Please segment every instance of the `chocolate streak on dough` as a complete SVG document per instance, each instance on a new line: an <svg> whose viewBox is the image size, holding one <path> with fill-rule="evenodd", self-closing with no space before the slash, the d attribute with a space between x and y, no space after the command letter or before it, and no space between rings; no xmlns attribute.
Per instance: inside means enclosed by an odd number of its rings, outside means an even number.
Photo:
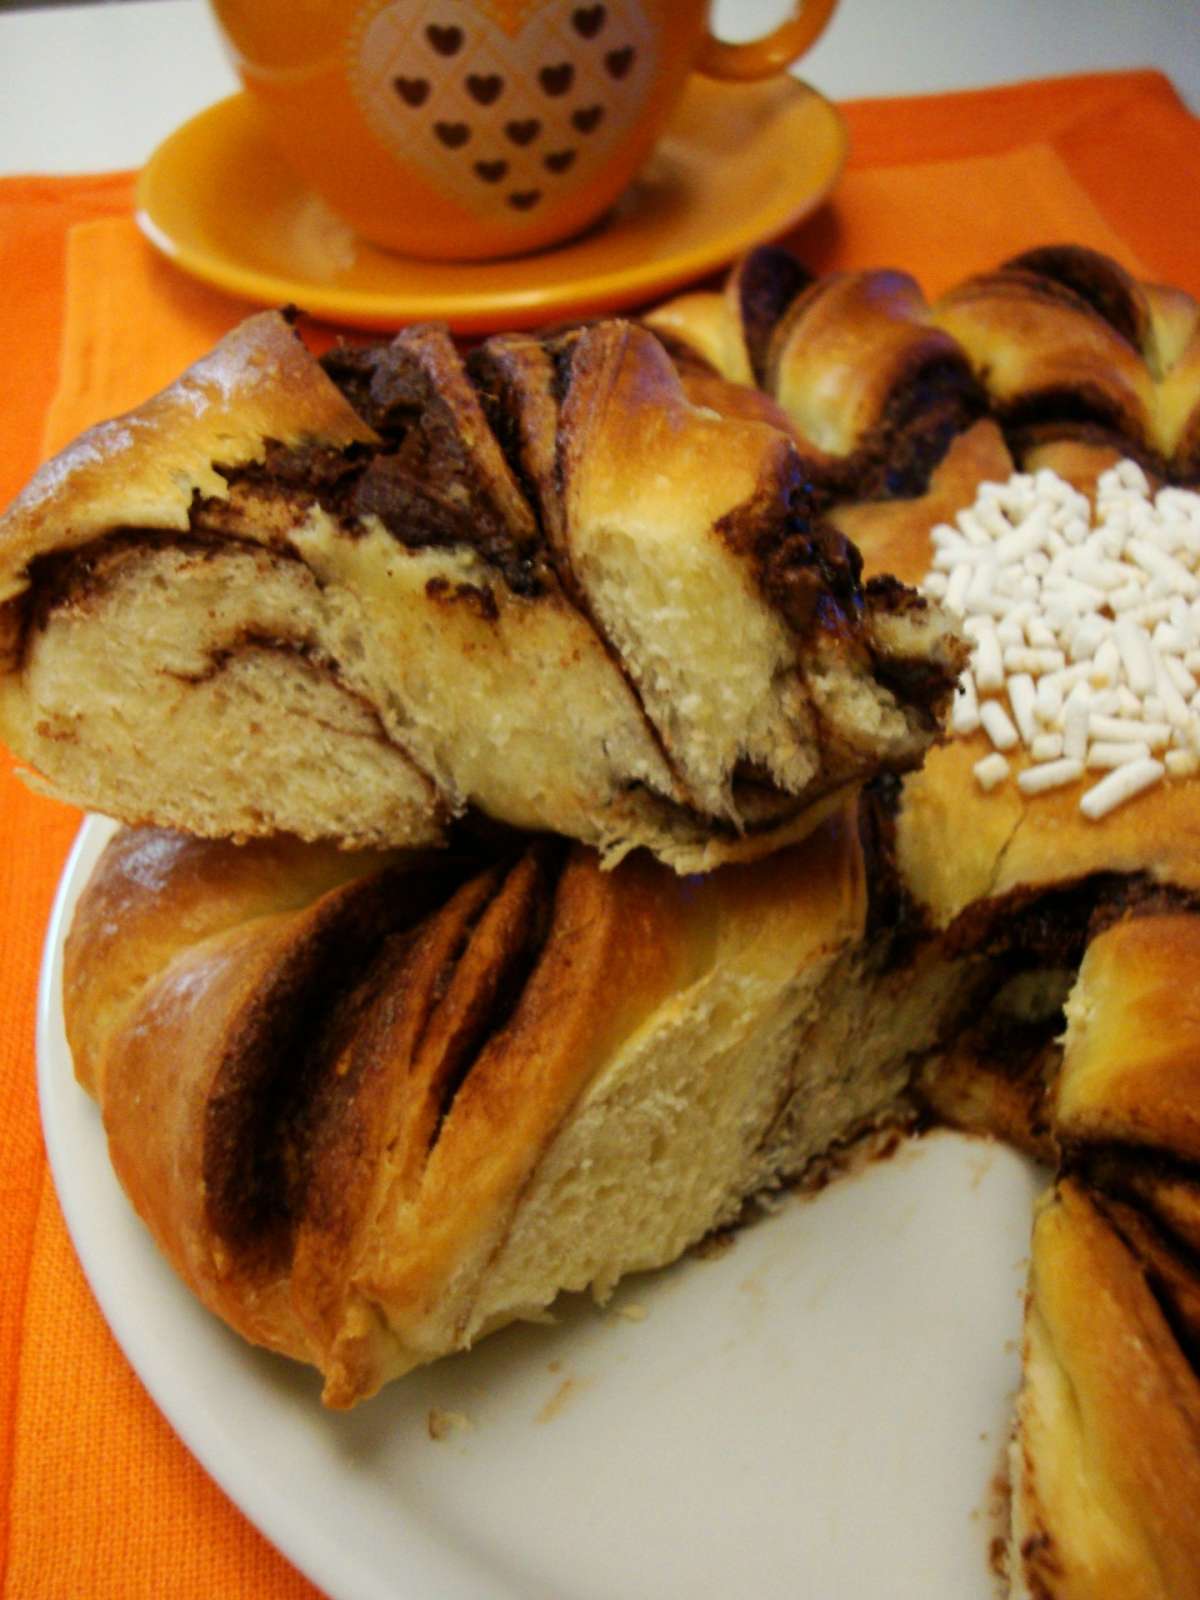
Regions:
<svg viewBox="0 0 1200 1600"><path fill-rule="evenodd" d="M329 895L305 941L291 952L247 1010L228 1044L205 1111L203 1170L209 1220L216 1234L239 1256L268 1270L286 1264L290 1254L291 1231L303 1189L303 1159L294 1139L279 1134L303 1125L305 1108L371 992L371 966L388 937L412 929L446 898L465 874L462 861L445 860L420 873L386 871Z"/></svg>
<svg viewBox="0 0 1200 1600"><path fill-rule="evenodd" d="M686 794L688 790L656 723L649 716L638 684L592 610L570 564L565 547L565 502L561 450L561 414L572 380L574 356L582 330L573 328L552 339L522 341L517 348L503 338L485 343L468 358L467 369L501 451L533 513L545 544L545 558L554 573L564 597L586 622L625 686L646 734L673 780L677 793ZM666 804L675 804L652 790L646 790ZM687 806L686 813L699 816L699 811Z"/></svg>
<svg viewBox="0 0 1200 1600"><path fill-rule="evenodd" d="M1180 1237L1142 1196L1123 1192L1120 1182L1110 1187L1102 1177L1090 1192L1092 1202L1135 1261L1180 1351L1196 1378L1200 1377L1200 1255L1190 1242Z"/></svg>
<svg viewBox="0 0 1200 1600"><path fill-rule="evenodd" d="M881 970L885 973L909 964L932 935L932 929L924 910L909 890L899 870L896 846L896 819L902 795L902 779L896 774L883 774L864 787L859 800L859 834L864 857L868 902L865 936L871 946L878 947Z"/></svg>
<svg viewBox="0 0 1200 1600"><path fill-rule="evenodd" d="M930 731L937 731L941 720L949 711L966 658L965 648L960 658L948 657L945 665L932 658L908 658L895 655L884 656L872 650L872 670L876 680L891 690L901 703L916 709ZM866 586L867 603L872 614L902 616L927 612L930 604L924 595L905 586L891 575L871 577Z"/></svg>
<svg viewBox="0 0 1200 1600"><path fill-rule="evenodd" d="M1140 355L1147 341L1150 320L1133 279L1111 259L1085 247L1067 245L1038 247L1009 260L1001 270L1006 273L1030 274L1074 296L1101 317Z"/></svg>
<svg viewBox="0 0 1200 1600"><path fill-rule="evenodd" d="M17 608L15 671L23 665L32 633L45 630L56 610L84 610L103 599L113 561L139 550L177 549L202 562L218 560L231 549L240 549L257 556L305 564L296 553L281 545L266 546L222 534L220 540L168 530L120 529L82 546L37 557L30 567L30 586L10 604ZM394 739L384 727L375 704L344 681L335 661L310 640L263 633L251 627L240 630L210 654L207 667L195 673L170 673L178 680L198 685L219 675L235 656L252 650L269 651L294 657L329 680L340 693L355 702L372 718L379 742L399 752L426 788L436 811L443 809L437 786L408 748Z"/></svg>
<svg viewBox="0 0 1200 1600"><path fill-rule="evenodd" d="M944 935L948 954L1021 954L1029 964L1064 968L1079 963L1090 940L1123 917L1161 914L1180 911L1200 912L1200 895L1152 880L1145 874L1099 873L1057 884L1022 887L972 906L958 916Z"/></svg>
<svg viewBox="0 0 1200 1600"><path fill-rule="evenodd" d="M902 499L919 497L928 491L932 474L944 458L953 440L988 413L987 397L963 357L946 355L933 360L924 359L893 387L879 420L862 444L847 459L841 493L856 500Z"/></svg>
<svg viewBox="0 0 1200 1600"><path fill-rule="evenodd" d="M454 1042L454 1056L440 1085L438 1117L430 1138L430 1149L435 1144L457 1096L485 1047L502 1033L514 1017L541 960L552 930L557 889L567 863L568 847L563 840L545 839L531 846L507 874L496 895L497 903L507 898L515 901L520 920L511 928L509 946L498 952L492 969L482 977L466 1030ZM451 978L448 972L443 981L447 987Z"/></svg>
<svg viewBox="0 0 1200 1600"><path fill-rule="evenodd" d="M857 549L835 529L814 519L812 489L798 454L791 455L785 475L772 482L760 484L753 498L730 512L716 524L716 533L737 556L750 562L764 600L802 640L818 628L846 639L850 637L852 616L857 622L863 610L862 561Z"/></svg>
<svg viewBox="0 0 1200 1600"><path fill-rule="evenodd" d="M1080 1174L1088 1184L1132 1204L1145 1205L1147 1189L1158 1183L1179 1184L1200 1191L1200 1164L1159 1146L1141 1145L1123 1141L1109 1140L1097 1143L1080 1139L1067 1142L1064 1147L1063 1168L1065 1172Z"/></svg>
<svg viewBox="0 0 1200 1600"><path fill-rule="evenodd" d="M799 441L822 510L840 501L915 498L927 493L932 475L956 437L988 413L988 394L974 373L965 352L946 336L939 336L937 349L913 348L897 366L878 416L854 448L840 458L815 449L811 455ZM779 320L767 348L767 364L760 384L770 395L779 393L779 368L791 340L803 338L803 324L811 306L830 290L833 279L817 279L795 298Z"/></svg>
<svg viewBox="0 0 1200 1600"><path fill-rule="evenodd" d="M1029 1018L1016 1017L995 1003L1010 980L1028 972L1077 970L1089 943L1110 925L1124 918L1200 911L1200 896L1149 879L1145 874L1096 874L1054 886L1020 889L975 905L959 916L943 936L943 951L948 960L980 959L980 979L973 987L967 1015L976 1019L956 1031L955 1048L973 1053L982 1067L1008 1081L1028 1098L1028 1127L1035 1139L1052 1137L1045 1092L1062 1064L1061 1037L1066 1022L1060 1010Z"/></svg>
<svg viewBox="0 0 1200 1600"><path fill-rule="evenodd" d="M557 582L564 598L587 622L624 682L647 733L681 793L687 790L624 662L594 618L563 554L547 536L546 519L557 512L560 517L563 497L556 442L552 484L537 483L522 435L521 398L515 372L501 357L491 357L486 344L465 361L465 369L499 449L539 529L539 547L496 562L499 544L486 538L481 542L469 514L438 525L418 523L401 533L390 520L401 512L395 505L386 514L371 504L389 529L411 547L425 542L469 544L497 566L507 585L517 594L534 600ZM415 382L404 364L397 365L392 347L374 347L368 350L338 349L323 357L323 365L364 420L389 442L405 438L413 413L429 402L432 390L420 371ZM543 396L557 420L571 383L573 355L581 332L577 328L542 344L547 362L547 393ZM444 443L461 465L465 460L453 428L439 425L433 438L438 446ZM344 517L362 513L362 502L343 499L325 507ZM495 616L494 601L489 594L490 607L480 614ZM545 504L547 494L556 496L557 508ZM450 598L439 588L430 598Z"/></svg>
<svg viewBox="0 0 1200 1600"><path fill-rule="evenodd" d="M567 597L588 622L620 672L677 783L679 775L625 665L593 615L556 540L546 538L546 518L562 514L561 452L555 448L553 483L539 482L531 460L531 442L523 437L520 383L537 381L528 365L520 376L501 354L490 358L486 345L466 362L466 370L500 450L533 515L540 537L536 547L519 549L503 529L495 506L474 480L470 458L456 430L454 418L411 353L393 346L335 349L322 359L326 370L369 425L387 441L382 452L340 461L324 453L270 446L263 467L242 470L292 487L313 475L305 487L332 513L345 521L373 511L407 545L465 543L495 564L514 593L543 593L553 570ZM764 598L801 639L817 626L850 642L863 610L861 562L852 545L833 529L813 520L813 490L796 455L782 481L770 485L718 524L717 534L754 566ZM560 416L577 376L576 363L588 346L579 329L542 343L548 365L545 392L536 398ZM945 380L950 393L959 398L965 367L946 362L931 365L891 397L889 414L899 418L905 407L928 408L931 391ZM896 662L888 687L930 719L947 692L942 674L922 675ZM765 281L759 288L774 294L778 286Z"/></svg>
<svg viewBox="0 0 1200 1600"><path fill-rule="evenodd" d="M28 587L4 609L12 608L8 624L12 631L13 671L24 666L30 636L46 628L54 612L66 606L84 608L101 598L108 586L108 570L113 558L137 548L159 549L172 547L200 560L215 560L232 546L258 555L264 553L264 545L227 535L217 545L209 538L177 531L125 527L116 529L87 543L67 549L37 555L30 564ZM300 561L299 555L285 548L272 546L268 553L281 559Z"/></svg>
<svg viewBox="0 0 1200 1600"><path fill-rule="evenodd" d="M513 593L532 599L545 592L566 559L545 540L543 495L534 493L523 454L515 395L481 386L481 373L497 376L501 368L476 365L468 374L499 449L528 505L536 537L518 544L480 476L453 413L412 351L397 342L386 346L337 347L321 359L325 371L384 443L378 450L358 443L340 451L314 441L287 445L267 439L262 461L218 469L230 484L230 498L195 502L191 509L194 537L121 530L79 551L37 558L18 622L7 616L3 646L20 657L30 624L42 624L70 588L74 600L95 586L102 555L118 548L121 539L166 539L205 558L234 542L258 550L265 546L237 536L238 490L249 489L251 516L256 490L284 509L284 515L267 548L284 559L302 559L287 543L288 514L300 519L314 500L338 521L349 538L359 517L372 513L406 547L466 545L495 567ZM728 517L717 530L739 554L752 558L766 602L800 635L817 626L849 640L862 610L861 563L855 550L833 529L812 523L810 490L797 459L786 479ZM686 791L624 663L592 616L570 574L559 572L559 584L604 645L682 793ZM572 384L580 337L577 329L547 343L550 399L559 412ZM494 598L486 588L434 586L431 599L472 604L485 619L497 616ZM930 690L910 675L895 687L925 699ZM561 459L556 450L553 488L562 503ZM761 791L760 774L745 771L734 777ZM290 641L256 641L286 647Z"/></svg>
<svg viewBox="0 0 1200 1600"><path fill-rule="evenodd" d="M292 1150L288 1214L299 1219L308 1239L307 1259L300 1260L301 1278L320 1295L326 1281L319 1262L331 1252L339 1259L351 1248L364 1207L368 1205L381 1158L388 1161L392 1181L405 1190L419 1179L460 1093L478 1069L486 1074L490 1050L520 1006L551 934L557 886L567 859L567 847L559 840L544 840L478 866L414 927L390 934L345 1013L337 1012L314 1062L313 1088L285 1111L281 1134ZM408 1085L403 1126L397 1126L392 1108L398 1063L404 1067ZM313 1229L321 1240L313 1256Z"/></svg>
<svg viewBox="0 0 1200 1600"><path fill-rule="evenodd" d="M1014 457L1020 460L1033 445L1061 438L1109 444L1123 455L1137 460L1152 476L1167 477L1166 464L1152 448L1133 419L1100 385L1082 382L1075 386L1048 387L1026 394L993 409Z"/></svg>
<svg viewBox="0 0 1200 1600"><path fill-rule="evenodd" d="M228 482L299 491L316 500L352 536L358 518L374 514L397 541L409 548L468 546L499 571L513 593L533 598L543 590L542 551L522 547L513 538L498 506L481 482L449 408L411 352L394 344L366 348L337 347L322 357L322 366L357 412L385 441L378 450L356 446L339 453L315 444L286 445L268 440L263 462L221 470Z"/></svg>
<svg viewBox="0 0 1200 1600"><path fill-rule="evenodd" d="M433 815L445 814L445 803L433 778L418 762L410 750L391 737L384 724L375 703L347 683L342 676L337 662L312 641L267 634L248 628L239 631L226 643L211 653L207 667L195 673L171 672L161 669L168 676L194 686L216 679L238 656L258 651L293 658L326 680L346 699L356 702L374 724L378 742L399 752L425 787ZM307 714L319 726L329 726L320 719Z"/></svg>
<svg viewBox="0 0 1200 1600"><path fill-rule="evenodd" d="M1002 427L1005 442L1018 468L1026 470L1026 462L1033 453L1048 445L1070 443L1112 451L1118 456L1134 459L1151 479L1165 479L1168 471L1161 457L1140 441L1131 440L1126 434L1076 408L1078 415L1070 416L1071 405L1057 411L1051 402L1044 405L1030 406L1024 414L1010 415Z"/></svg>
<svg viewBox="0 0 1200 1600"><path fill-rule="evenodd" d="M770 347L773 334L789 305L814 283L814 277L791 252L774 246L760 246L744 257L727 292L735 293L750 367L758 387L769 390Z"/></svg>

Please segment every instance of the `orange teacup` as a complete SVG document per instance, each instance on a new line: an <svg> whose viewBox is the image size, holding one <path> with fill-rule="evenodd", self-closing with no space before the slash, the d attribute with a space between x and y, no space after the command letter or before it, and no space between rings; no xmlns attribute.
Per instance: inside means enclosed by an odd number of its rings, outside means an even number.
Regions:
<svg viewBox="0 0 1200 1600"><path fill-rule="evenodd" d="M806 0L767 37L745 44L726 44L709 33L707 0L210 0L243 82L264 112L269 134L297 172L364 238L391 249L426 259L483 259L525 253L570 237L604 213L626 187L652 150L692 71L744 81L783 72L815 41L832 15L837 0Z"/></svg>

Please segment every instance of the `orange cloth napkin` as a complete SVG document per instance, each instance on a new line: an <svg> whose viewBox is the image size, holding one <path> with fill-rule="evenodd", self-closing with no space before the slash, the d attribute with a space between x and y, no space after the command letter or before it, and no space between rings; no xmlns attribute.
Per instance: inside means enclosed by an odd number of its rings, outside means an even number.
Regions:
<svg viewBox="0 0 1200 1600"><path fill-rule="evenodd" d="M176 1440L118 1351L88 1291L64 1227L44 1158L35 1098L34 1009L41 944L54 889L79 815L26 789L0 750L0 1123L4 1130L0 1172L0 1600L310 1600L318 1593L241 1516ZM847 105L853 153L833 200L790 241L813 269L897 265L910 271L931 295L1027 246L1073 240L1110 252L1139 275L1174 283L1200 296L1200 127L1160 74L1135 72L1063 79L977 92ZM132 179L120 175L0 181L0 352L3 358L5 416L0 441L0 504L7 503L42 457L97 419L133 404L164 383L245 313L246 306L184 278L145 247L131 222Z"/></svg>

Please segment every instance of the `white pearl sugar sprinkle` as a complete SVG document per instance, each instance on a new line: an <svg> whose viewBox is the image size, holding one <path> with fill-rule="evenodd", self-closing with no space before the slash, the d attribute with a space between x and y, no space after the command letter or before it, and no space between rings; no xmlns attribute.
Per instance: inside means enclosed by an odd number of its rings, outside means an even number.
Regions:
<svg viewBox="0 0 1200 1600"><path fill-rule="evenodd" d="M1154 496L1139 464L1125 459L1098 479L1094 512L1087 498L1049 469L981 485L974 504L932 531L933 561L922 587L959 615L973 650L954 702L951 729L963 737L983 728L994 749L973 766L980 788L989 792L1009 779L1011 754L1029 755L1015 782L1025 795L1035 795L1101 774L1080 796L1080 811L1095 821L1162 780L1200 774L1200 494L1169 486Z"/></svg>

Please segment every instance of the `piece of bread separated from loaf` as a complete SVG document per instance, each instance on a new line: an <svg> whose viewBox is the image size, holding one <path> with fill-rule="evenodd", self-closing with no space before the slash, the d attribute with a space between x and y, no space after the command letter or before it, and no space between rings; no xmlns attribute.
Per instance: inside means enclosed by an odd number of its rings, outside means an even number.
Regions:
<svg viewBox="0 0 1200 1600"><path fill-rule="evenodd" d="M212 836L247 837L281 831L358 847L432 844L468 807L517 828L552 831L596 845L610 863L642 844L683 871L759 854L805 832L871 773L915 767L937 735L964 653L938 607L893 583L862 586L856 552L813 513L794 442L777 427L691 404L664 349L646 329L609 321L552 339L500 336L464 359L443 327L414 327L375 349L338 348L318 363L280 314L251 317L170 388L129 415L90 431L46 466L0 521L0 736L59 794L92 810Z"/></svg>
<svg viewBox="0 0 1200 1600"><path fill-rule="evenodd" d="M119 832L80 901L64 954L66 1027L79 1078L100 1104L117 1175L167 1255L203 1301L249 1339L318 1366L328 1404L346 1407L415 1365L466 1347L497 1325L540 1314L564 1289L607 1295L622 1275L663 1265L739 1216L747 1199L800 1176L862 1133L910 1113L904 1095L911 1049L930 1044L961 995L937 961L869 972L863 856L854 811L845 808L803 842L765 861L682 879L641 852L605 873L595 853L548 838L481 861L446 853L381 858L270 840L238 846L152 829Z"/></svg>

